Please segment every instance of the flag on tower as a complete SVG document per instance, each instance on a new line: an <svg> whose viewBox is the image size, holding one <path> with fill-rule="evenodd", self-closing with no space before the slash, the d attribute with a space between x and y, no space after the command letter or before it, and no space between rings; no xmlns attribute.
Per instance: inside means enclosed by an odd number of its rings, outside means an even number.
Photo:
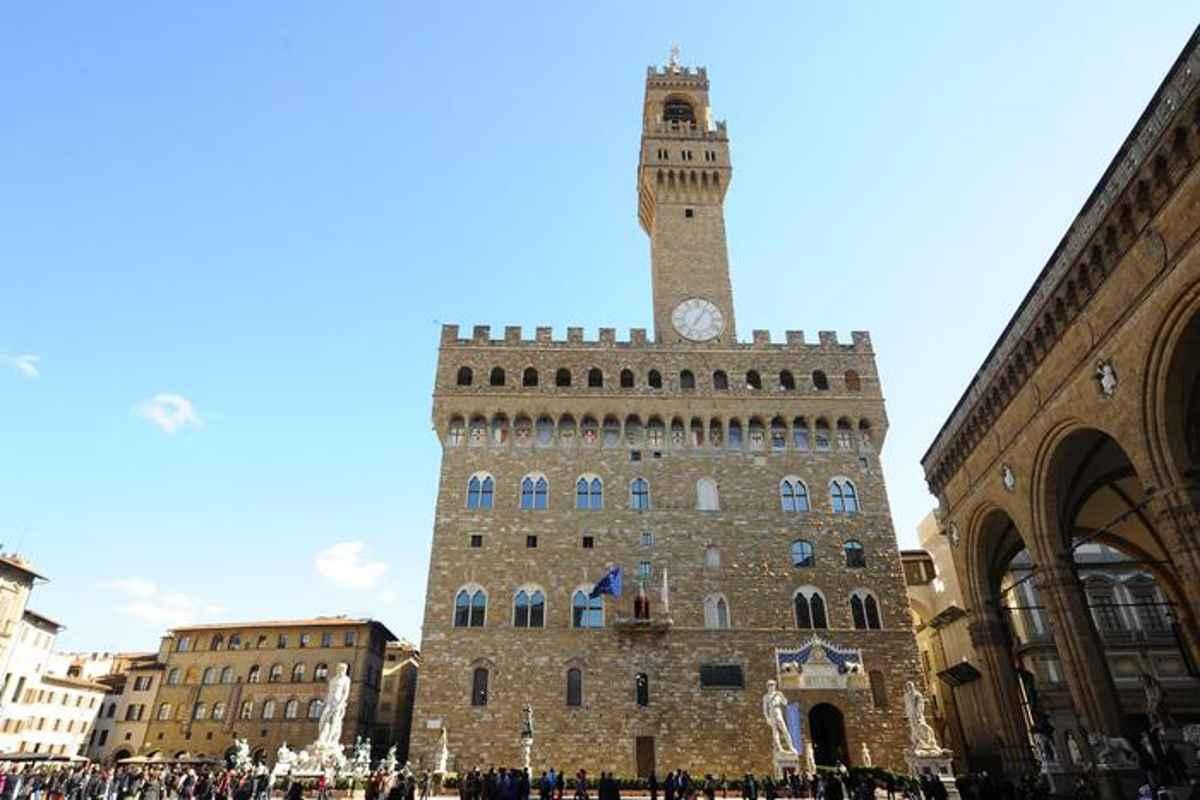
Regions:
<svg viewBox="0 0 1200 800"><path fill-rule="evenodd" d="M605 594L611 595L615 598L620 598L622 587L622 575L621 568L618 566L613 568L598 581L589 593L589 598L597 598Z"/></svg>

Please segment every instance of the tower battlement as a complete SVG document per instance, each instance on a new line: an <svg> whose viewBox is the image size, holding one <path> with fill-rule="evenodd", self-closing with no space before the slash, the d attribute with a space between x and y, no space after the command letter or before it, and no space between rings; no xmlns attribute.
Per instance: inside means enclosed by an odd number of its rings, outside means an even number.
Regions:
<svg viewBox="0 0 1200 800"><path fill-rule="evenodd" d="M599 328L595 338L585 338L584 327L568 326L566 339L554 339L553 326L536 326L533 338L526 338L523 326L505 326L500 337L493 338L491 325L473 325L470 337L460 336L460 326L456 324L444 324L441 329L441 347L524 347L541 349L559 347L602 349L606 348L639 349L678 352L718 349L725 351L769 350L799 352L848 352L869 354L873 353L870 335L868 331L851 331L850 342L840 341L836 331L819 331L817 342L807 341L803 330L786 330L783 340L774 340L770 330L753 330L750 342L724 342L718 346L706 345L664 346L651 340L645 328L630 328L626 338L618 338L616 328Z"/></svg>
<svg viewBox="0 0 1200 800"><path fill-rule="evenodd" d="M648 65L647 70L647 85L659 88L673 88L685 86L692 88L700 88L707 90L709 86L706 67L673 66L669 65L662 66Z"/></svg>

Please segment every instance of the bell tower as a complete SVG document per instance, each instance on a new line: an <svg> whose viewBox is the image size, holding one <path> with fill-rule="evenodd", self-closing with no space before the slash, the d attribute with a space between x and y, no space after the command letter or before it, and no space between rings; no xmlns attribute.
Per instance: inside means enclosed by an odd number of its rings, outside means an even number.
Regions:
<svg viewBox="0 0 1200 800"><path fill-rule="evenodd" d="M673 47L668 65L647 69L638 178L638 221L650 237L655 338L658 343L734 343L736 338L723 209L723 201L732 173L726 124L711 119L707 69L683 67L678 63L678 49Z"/></svg>

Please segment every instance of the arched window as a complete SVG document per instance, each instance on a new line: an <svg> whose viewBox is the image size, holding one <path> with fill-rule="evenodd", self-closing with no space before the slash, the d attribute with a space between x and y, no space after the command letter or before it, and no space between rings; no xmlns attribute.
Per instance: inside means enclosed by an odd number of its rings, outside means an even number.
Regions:
<svg viewBox="0 0 1200 800"><path fill-rule="evenodd" d="M878 603L872 594L864 590L857 590L851 594L850 602L853 625L855 629L870 629L877 630L881 628Z"/></svg>
<svg viewBox="0 0 1200 800"><path fill-rule="evenodd" d="M206 685L211 685L217 683L217 675L215 667L208 667L203 670L202 679L202 683Z"/></svg>
<svg viewBox="0 0 1200 800"><path fill-rule="evenodd" d="M261 714L261 718L264 720L269 720L274 719L276 707L276 701L272 699L268 699L263 704Z"/></svg>
<svg viewBox="0 0 1200 800"><path fill-rule="evenodd" d="M819 391L827 391L829 387L828 379L824 371L820 370L814 370L812 374L812 380L815 388Z"/></svg>
<svg viewBox="0 0 1200 800"><path fill-rule="evenodd" d="M700 478L696 484L696 509L702 511L720 511L720 501L718 488L716 482L710 478Z"/></svg>
<svg viewBox="0 0 1200 800"><path fill-rule="evenodd" d="M793 567L798 568L806 568L815 566L815 553L813 544L806 540L797 540L792 542L791 547L791 554Z"/></svg>
<svg viewBox="0 0 1200 800"><path fill-rule="evenodd" d="M577 707L582 705L582 673L580 669L575 666L567 670L566 681L566 703L568 706Z"/></svg>
<svg viewBox="0 0 1200 800"><path fill-rule="evenodd" d="M684 390L693 390L695 387L695 378L692 371L685 369L680 372L680 388Z"/></svg>
<svg viewBox="0 0 1200 800"><path fill-rule="evenodd" d="M662 388L662 380L661 373L657 370L651 369L648 374L648 383L651 388L660 389Z"/></svg>
<svg viewBox="0 0 1200 800"><path fill-rule="evenodd" d="M538 371L532 367L528 367L523 370L522 383L524 387L536 387L539 383L539 378Z"/></svg>
<svg viewBox="0 0 1200 800"><path fill-rule="evenodd" d="M797 627L803 629L828 629L825 601L823 597L817 589L810 587L805 587L797 590L794 596L794 604Z"/></svg>
<svg viewBox="0 0 1200 800"><path fill-rule="evenodd" d="M224 649L225 643L224 635L218 633L212 637L210 649L214 651L219 651Z"/></svg>
<svg viewBox="0 0 1200 800"><path fill-rule="evenodd" d="M691 104L685 99L671 95L664 101L663 110L663 122L672 123L673 128L681 123L694 125L696 121L695 113Z"/></svg>
<svg viewBox="0 0 1200 800"><path fill-rule="evenodd" d="M484 624L486 608L486 596L481 588L471 592L465 588L459 590L455 598L455 618L454 623L455 627L482 627Z"/></svg>
<svg viewBox="0 0 1200 800"><path fill-rule="evenodd" d="M504 386L506 379L504 368L498 366L491 369L489 377L489 384L492 386Z"/></svg>
<svg viewBox="0 0 1200 800"><path fill-rule="evenodd" d="M226 666L221 670L220 679L220 683L225 684L232 684L234 681L234 674L232 666Z"/></svg>
<svg viewBox="0 0 1200 800"><path fill-rule="evenodd" d="M620 373L620 384L621 388L634 388L635 382L634 373L629 369L622 369Z"/></svg>
<svg viewBox="0 0 1200 800"><path fill-rule="evenodd" d="M539 589L532 589L528 590L522 589L516 595L514 599L514 616L513 621L514 627L530 627L539 628L544 627L545 609L545 600L544 593Z"/></svg>
<svg viewBox="0 0 1200 800"><path fill-rule="evenodd" d="M710 545L705 549L704 562L705 567L709 569L716 569L720 567L721 563L721 559L720 550L714 545Z"/></svg>
<svg viewBox="0 0 1200 800"><path fill-rule="evenodd" d="M304 663L298 663L293 667L292 674L292 682L301 682L305 681L306 667Z"/></svg>
<svg viewBox="0 0 1200 800"><path fill-rule="evenodd" d="M865 568L866 565L864 548L860 541L850 540L844 543L845 565L849 568Z"/></svg>
<svg viewBox="0 0 1200 800"><path fill-rule="evenodd" d="M157 717L158 721L165 721L170 719L172 705L168 703L162 703L159 707Z"/></svg>
<svg viewBox="0 0 1200 800"><path fill-rule="evenodd" d="M177 667L173 667L168 671L166 683L169 685L178 685L180 681L180 669Z"/></svg>
<svg viewBox="0 0 1200 800"><path fill-rule="evenodd" d="M572 600L572 625L576 628L598 628L603 627L603 602L602 597L590 598L587 592L578 589L574 594Z"/></svg>
<svg viewBox="0 0 1200 800"><path fill-rule="evenodd" d="M723 595L717 594L711 594L704 598L704 607L705 627L711 629L726 629L730 628L728 603Z"/></svg>
<svg viewBox="0 0 1200 800"><path fill-rule="evenodd" d="M259 665L252 665L248 671L247 680L248 683L260 683L260 669Z"/></svg>
<svg viewBox="0 0 1200 800"><path fill-rule="evenodd" d="M471 386L473 381L473 374L471 368L464 366L459 368L457 375L457 385L462 386Z"/></svg>
<svg viewBox="0 0 1200 800"><path fill-rule="evenodd" d="M779 384L781 389L785 391L795 391L795 380L793 374L788 370L782 370L779 375Z"/></svg>
<svg viewBox="0 0 1200 800"><path fill-rule="evenodd" d="M489 509L493 508L494 490L494 479L486 473L478 473L471 477L468 483L467 502L467 509Z"/></svg>
<svg viewBox="0 0 1200 800"><path fill-rule="evenodd" d="M535 423L535 440L538 446L544 447L552 445L555 429L555 425L553 420L546 416L540 416Z"/></svg>
<svg viewBox="0 0 1200 800"><path fill-rule="evenodd" d="M195 720L203 720L207 719L207 708L206 704L202 702L198 702L193 705L193 713L192 718Z"/></svg>
<svg viewBox="0 0 1200 800"><path fill-rule="evenodd" d="M761 375L755 370L749 370L746 374L746 384L748 388L756 390L761 390L762 386Z"/></svg>
<svg viewBox="0 0 1200 800"><path fill-rule="evenodd" d="M211 719L218 721L223 720L225 713L225 704L222 702L215 702L212 709Z"/></svg>
<svg viewBox="0 0 1200 800"><path fill-rule="evenodd" d="M815 436L814 434L815 448L818 451L828 451L830 448L830 432L828 422L823 419L817 419L815 426Z"/></svg>
<svg viewBox="0 0 1200 800"><path fill-rule="evenodd" d="M1088 576L1084 583L1084 589L1086 598L1097 628L1101 635L1117 633L1122 633L1128 629L1117 605L1113 583L1106 578L1098 575Z"/></svg>
<svg viewBox="0 0 1200 800"><path fill-rule="evenodd" d="M471 705L475 706L486 706L488 703L488 695L489 671L484 667L477 667L473 670L472 677Z"/></svg>
<svg viewBox="0 0 1200 800"><path fill-rule="evenodd" d="M308 719L313 720L319 720L322 714L324 703L322 699L318 698L314 698L309 701L307 712Z"/></svg>
<svg viewBox="0 0 1200 800"><path fill-rule="evenodd" d="M648 485L647 481L640 477L633 480L630 486L631 504L631 508L635 510L647 510L650 506L650 498Z"/></svg>
<svg viewBox="0 0 1200 800"><path fill-rule="evenodd" d="M842 449L852 449L853 445L853 432L851 424L847 418L840 418L836 424L837 428L838 446Z"/></svg>
<svg viewBox="0 0 1200 800"><path fill-rule="evenodd" d="M799 450L805 451L809 449L809 429L807 421L802 417L796 417L793 422L793 437L794 447Z"/></svg>
<svg viewBox="0 0 1200 800"><path fill-rule="evenodd" d="M294 719L298 718L299 710L299 701L293 698L287 701L285 705L284 714L284 719Z"/></svg>
<svg viewBox="0 0 1200 800"><path fill-rule="evenodd" d="M725 371L721 370L715 370L712 377L713 385L714 390L728 390L728 377Z"/></svg>
<svg viewBox="0 0 1200 800"><path fill-rule="evenodd" d="M528 510L543 510L547 508L548 500L548 483L545 476L534 474L525 476L521 483L521 493L520 508Z"/></svg>
<svg viewBox="0 0 1200 800"><path fill-rule="evenodd" d="M810 509L808 491L806 485L797 477L789 476L782 480L779 487L782 510L789 513L795 513L808 512Z"/></svg>
<svg viewBox="0 0 1200 800"><path fill-rule="evenodd" d="M273 664L270 668L268 675L268 683L276 683L282 681L283 669L282 664Z"/></svg>
<svg viewBox="0 0 1200 800"><path fill-rule="evenodd" d="M772 450L777 451L783 451L787 445L787 432L786 423L781 417L774 417L770 424L770 437Z"/></svg>
<svg viewBox="0 0 1200 800"><path fill-rule="evenodd" d="M571 372L566 368L560 368L556 371L555 380L555 385L558 387L567 387L571 386Z"/></svg>
<svg viewBox="0 0 1200 800"><path fill-rule="evenodd" d="M576 510L598 510L602 508L602 483L597 476L583 475L576 482Z"/></svg>
<svg viewBox="0 0 1200 800"><path fill-rule="evenodd" d="M844 377L846 390L850 392L861 392L861 380L857 372L853 370L847 370Z"/></svg>
<svg viewBox="0 0 1200 800"><path fill-rule="evenodd" d="M635 700L638 706L643 707L649 706L650 702L649 676L645 673L637 673L635 676Z"/></svg>
<svg viewBox="0 0 1200 800"><path fill-rule="evenodd" d="M594 367L588 370L587 377L588 386L592 388L603 388L603 372L598 368Z"/></svg>
<svg viewBox="0 0 1200 800"><path fill-rule="evenodd" d="M833 513L838 513L855 514L859 509L855 487L848 479L834 480L830 484L830 490L831 506Z"/></svg>
<svg viewBox="0 0 1200 800"><path fill-rule="evenodd" d="M239 714L239 720L251 720L253 717L253 701L249 700L246 700L242 702Z"/></svg>
<svg viewBox="0 0 1200 800"><path fill-rule="evenodd" d="M314 669L313 678L314 682L320 682L327 681L329 673L328 666L323 662L317 664Z"/></svg>
<svg viewBox="0 0 1200 800"><path fill-rule="evenodd" d="M242 645L240 634L235 633L230 636L228 646L230 650L237 650L241 649L241 643Z"/></svg>

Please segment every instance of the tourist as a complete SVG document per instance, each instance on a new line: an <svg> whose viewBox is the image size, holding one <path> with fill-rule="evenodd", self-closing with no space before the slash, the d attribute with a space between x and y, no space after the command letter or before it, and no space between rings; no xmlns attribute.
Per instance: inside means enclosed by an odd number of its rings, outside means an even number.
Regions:
<svg viewBox="0 0 1200 800"><path fill-rule="evenodd" d="M659 787L656 773L652 768L647 779L647 785L649 792L650 800L658 800L657 796Z"/></svg>
<svg viewBox="0 0 1200 800"><path fill-rule="evenodd" d="M575 800L588 800L588 792L586 771L582 769L576 774L575 781Z"/></svg>

